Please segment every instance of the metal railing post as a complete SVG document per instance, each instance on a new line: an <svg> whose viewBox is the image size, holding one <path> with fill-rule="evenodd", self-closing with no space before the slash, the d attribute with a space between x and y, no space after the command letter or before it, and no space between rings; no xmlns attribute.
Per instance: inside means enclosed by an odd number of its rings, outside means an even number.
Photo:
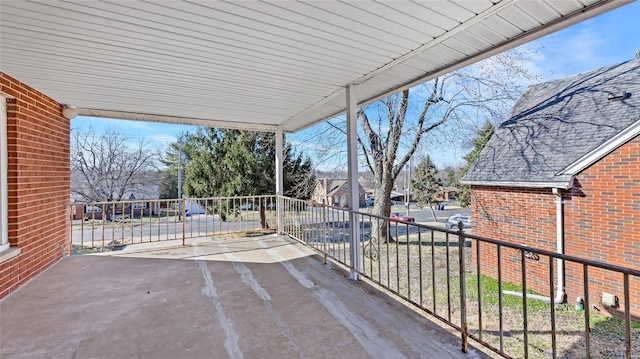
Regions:
<svg viewBox="0 0 640 359"><path fill-rule="evenodd" d="M182 243L183 247L185 245L186 235L186 231L185 227L186 223L185 199L181 197L180 202L180 217L182 220Z"/></svg>
<svg viewBox="0 0 640 359"><path fill-rule="evenodd" d="M465 239L463 229L463 222L458 222L458 232L459 262L460 297L460 312L461 344L461 349L465 354L468 350L468 326L466 312L466 278L465 274L464 251Z"/></svg>

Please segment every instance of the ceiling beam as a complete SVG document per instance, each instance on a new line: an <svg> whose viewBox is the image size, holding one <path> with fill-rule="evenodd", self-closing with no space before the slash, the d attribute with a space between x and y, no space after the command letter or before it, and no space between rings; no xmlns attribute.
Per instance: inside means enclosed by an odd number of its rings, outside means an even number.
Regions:
<svg viewBox="0 0 640 359"><path fill-rule="evenodd" d="M163 123L188 125L232 129L268 132L274 132L278 129L278 125L273 125L252 123L234 122L215 120L180 117L167 116L116 111L95 109L77 108L77 114L83 116L105 118L121 119Z"/></svg>

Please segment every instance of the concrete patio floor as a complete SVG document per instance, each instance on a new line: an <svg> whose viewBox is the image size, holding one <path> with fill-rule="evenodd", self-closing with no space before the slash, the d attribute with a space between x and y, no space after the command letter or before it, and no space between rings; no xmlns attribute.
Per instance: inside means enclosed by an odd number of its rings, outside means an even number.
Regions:
<svg viewBox="0 0 640 359"><path fill-rule="evenodd" d="M460 351L459 337L445 330L366 283L350 281L343 269L322 263L322 258L304 246L285 236L267 235L230 239L220 238L184 246L128 249L118 252L67 257L0 302L0 358L334 358L485 358L485 354L472 348L465 354Z"/></svg>

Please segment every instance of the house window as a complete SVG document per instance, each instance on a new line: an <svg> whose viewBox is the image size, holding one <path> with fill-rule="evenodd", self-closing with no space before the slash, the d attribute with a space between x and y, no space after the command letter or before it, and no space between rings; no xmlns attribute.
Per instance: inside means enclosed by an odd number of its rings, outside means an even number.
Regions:
<svg viewBox="0 0 640 359"><path fill-rule="evenodd" d="M133 208L136 209L146 209L147 207L147 202L136 202L134 203L133 204Z"/></svg>
<svg viewBox="0 0 640 359"><path fill-rule="evenodd" d="M8 235L8 204L7 199L8 195L7 176L7 163L8 159L7 154L7 109L6 98L0 95L0 252L4 251L9 248Z"/></svg>

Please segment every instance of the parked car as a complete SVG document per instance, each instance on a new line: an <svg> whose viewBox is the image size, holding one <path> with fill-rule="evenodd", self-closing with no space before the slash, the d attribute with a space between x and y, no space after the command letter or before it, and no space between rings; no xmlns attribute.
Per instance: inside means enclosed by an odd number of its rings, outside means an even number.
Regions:
<svg viewBox="0 0 640 359"><path fill-rule="evenodd" d="M252 210L256 211L259 210L259 206L258 205L254 205L250 203L245 203L240 206L240 209L244 211L248 210Z"/></svg>
<svg viewBox="0 0 640 359"><path fill-rule="evenodd" d="M392 212L390 216L390 219L393 221L406 222L411 223L415 223L415 218L410 216L405 215L399 212Z"/></svg>
<svg viewBox="0 0 640 359"><path fill-rule="evenodd" d="M457 229L458 227L458 223L461 222L463 223L463 228L471 228L471 219L469 215L459 214L456 214L449 216L446 222L445 223L445 227L448 229Z"/></svg>
<svg viewBox="0 0 640 359"><path fill-rule="evenodd" d="M131 219L131 215L129 214L114 214L116 215L112 215L109 219L111 221L121 221L129 219Z"/></svg>
<svg viewBox="0 0 640 359"><path fill-rule="evenodd" d="M374 200L375 202L374 198L370 197L365 199L365 206L366 206L370 207L374 205Z"/></svg>

